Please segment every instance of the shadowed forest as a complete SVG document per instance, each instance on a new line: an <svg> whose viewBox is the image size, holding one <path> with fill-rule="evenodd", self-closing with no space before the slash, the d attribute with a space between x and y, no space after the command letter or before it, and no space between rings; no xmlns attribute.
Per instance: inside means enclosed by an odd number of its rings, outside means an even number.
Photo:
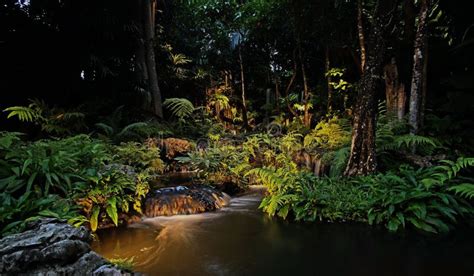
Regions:
<svg viewBox="0 0 474 276"><path fill-rule="evenodd" d="M258 187L257 204L249 211L280 226L284 234L299 236L293 225L323 229L331 222L339 227L367 227L401 239L429 237L428 245L439 246L438 240L455 236L460 244L474 246L472 231L474 224L474 120L474 24L467 1L427 0L155 0L116 1L104 0L1 0L0 9L0 231L3 238L32 228L28 225L51 217L88 230L96 237L93 248L122 270L164 274L263 275L272 270L239 270L226 263L220 272L166 267L174 261L144 261L134 253L121 255L96 240L123 230L150 219L204 213L209 216L242 203ZM171 233L186 231L165 220L156 240L135 236L137 241L158 246L153 256L169 256L166 252L181 254L177 246L167 250ZM249 221L247 227L265 231L265 226ZM22 272L1 267L0 274ZM472 266L456 272L473 274ZM211 225L219 223L206 219L202 223ZM226 216L226 225L237 223ZM452 269L438 262L439 269ZM291 270L306 275L309 270Z"/></svg>

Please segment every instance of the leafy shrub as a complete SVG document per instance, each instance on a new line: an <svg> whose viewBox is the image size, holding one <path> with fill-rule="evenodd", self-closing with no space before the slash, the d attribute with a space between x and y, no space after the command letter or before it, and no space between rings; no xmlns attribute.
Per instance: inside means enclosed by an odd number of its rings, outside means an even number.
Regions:
<svg viewBox="0 0 474 276"><path fill-rule="evenodd" d="M83 216L79 214L77 207L67 200L55 195L50 195L38 198L33 193L26 193L17 198L8 193L2 192L0 195L0 201L2 202L0 206L0 233L2 236L18 232L23 230L28 222L36 220L41 217L51 217L65 219L70 223L74 225L81 225L86 220Z"/></svg>
<svg viewBox="0 0 474 276"><path fill-rule="evenodd" d="M295 167L265 168L258 168L251 170L249 174L256 175L260 181L268 187L268 194L264 199L260 207L270 215L277 215L284 218L291 214L296 220L313 220L342 221L349 220L366 221L370 224L384 224L391 232L410 226L428 232L436 233L449 231L452 226L463 220L469 220L474 213L473 207L465 200L461 196L469 198L469 190L473 184L462 182L468 179L457 176L460 170L474 164L474 158L460 158L457 162L445 161L443 165L415 170L407 166L401 166L399 170L362 177L352 178L318 178L310 173L298 171ZM452 190L460 195L453 194Z"/></svg>
<svg viewBox="0 0 474 276"><path fill-rule="evenodd" d="M304 139L304 146L307 148L318 148L330 150L336 150L349 144L351 134L348 125L347 121L339 119L338 117L333 117L326 120L324 120L318 123L314 130L312 130L310 134L306 135Z"/></svg>
<svg viewBox="0 0 474 276"><path fill-rule="evenodd" d="M127 213L131 210L141 213L141 201L149 190L148 184L149 174L163 170L163 164L159 157L159 150L134 143L130 143L119 146L110 146L99 140L95 140L86 135L80 135L59 140L55 139L44 140L28 143L21 141L17 133L0 133L0 193L3 197L2 206L5 215L2 219L2 225L14 225L8 227L6 231L20 228L15 225L21 225L25 220L46 216L52 216L71 219L71 223L80 223L89 222L93 230L108 217L117 226L119 222L118 216L120 212ZM55 204L49 204L52 197L57 202L63 202L65 207L52 208ZM76 203L80 206L81 210L75 207ZM64 214L65 210L72 210Z"/></svg>
<svg viewBox="0 0 474 276"><path fill-rule="evenodd" d="M472 214L472 207L465 201L449 193L447 186L429 185L423 183L432 176L432 170L421 169L415 170L408 167L402 167L397 174L392 173L380 174L370 177L361 178L359 181L363 181L373 189L376 194L372 200L371 204L372 206L368 214L368 220L369 224L379 224L383 223L390 231L395 231L401 228L405 228L408 224L418 229L432 233L445 232L449 231L451 225L456 224L458 218Z"/></svg>
<svg viewBox="0 0 474 276"><path fill-rule="evenodd" d="M89 169L85 181L75 188L75 196L77 204L82 207L82 210L89 222L92 231L96 231L100 223L109 218L117 227L119 223L119 213L129 213L131 204L134 211L141 213L141 202L148 192L149 188L148 181L148 174L145 172L137 173L132 169L127 166L113 165L104 167L100 172L93 169Z"/></svg>
<svg viewBox="0 0 474 276"><path fill-rule="evenodd" d="M111 115L105 118L100 122L95 124L98 136L102 140L116 144L127 141L141 141L153 134L161 134L159 129L160 125L150 122L130 122L126 116L124 116L124 106L118 106ZM163 134L168 131L163 130Z"/></svg>
<svg viewBox="0 0 474 276"><path fill-rule="evenodd" d="M21 121L35 124L40 126L41 130L49 134L61 135L62 136L77 133L86 127L84 122L85 114L81 112L69 110L69 111L55 107L50 107L44 102L36 99L34 100L30 100L31 103L27 106L15 106L4 109L4 112L9 112L7 118L16 117Z"/></svg>
<svg viewBox="0 0 474 276"><path fill-rule="evenodd" d="M127 143L123 143L118 146L114 146L115 157L115 161L121 164L128 165L140 170L147 170L152 173L159 172L163 172L165 166L164 162L160 158L160 149L156 146L147 146L147 145L134 142L129 142Z"/></svg>
<svg viewBox="0 0 474 276"><path fill-rule="evenodd" d="M359 221L365 219L368 206L368 200L367 191L360 189L358 183L354 183L338 178L318 178L311 173L298 171L294 169L290 171L286 169L262 168L258 168L250 171L250 174L255 174L268 188L268 194L261 203L260 207L270 215L275 215L285 218L290 214L297 220L315 221L316 219L320 220L331 221L356 220Z"/></svg>
<svg viewBox="0 0 474 276"><path fill-rule="evenodd" d="M23 194L31 191L39 195L47 195L51 192L67 196L72 187L81 177L81 168L86 165L93 166L108 158L104 144L93 142L87 135L81 135L61 140L42 140L31 143L15 143L4 149L4 158L1 162L0 171L0 191L6 192L12 194Z"/></svg>

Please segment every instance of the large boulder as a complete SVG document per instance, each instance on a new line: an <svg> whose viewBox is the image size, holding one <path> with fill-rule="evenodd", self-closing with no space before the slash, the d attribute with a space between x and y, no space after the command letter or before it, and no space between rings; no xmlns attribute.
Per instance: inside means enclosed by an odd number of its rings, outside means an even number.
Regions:
<svg viewBox="0 0 474 276"><path fill-rule="evenodd" d="M181 186L162 188L154 191L149 194L145 202L145 210L144 214L149 217L165 216L194 214L216 210L225 206L229 203L230 197L226 194L208 186L202 185L194 185L190 186Z"/></svg>
<svg viewBox="0 0 474 276"><path fill-rule="evenodd" d="M43 219L30 224L26 231L6 237L0 240L0 275L16 275L20 274L49 275L122 275L127 274L91 250L89 243L91 242L91 235L84 227L76 228L67 224L63 221L55 219Z"/></svg>

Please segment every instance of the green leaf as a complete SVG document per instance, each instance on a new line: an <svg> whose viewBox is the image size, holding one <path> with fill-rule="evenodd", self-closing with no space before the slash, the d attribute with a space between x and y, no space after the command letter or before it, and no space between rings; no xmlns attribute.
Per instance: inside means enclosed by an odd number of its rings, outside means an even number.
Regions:
<svg viewBox="0 0 474 276"><path fill-rule="evenodd" d="M100 207L98 206L94 206L92 210L92 214L89 223L90 221L90 224L92 232L95 232L97 230L98 224L98 220L100 211Z"/></svg>
<svg viewBox="0 0 474 276"><path fill-rule="evenodd" d="M284 219L286 219L287 216L289 212L289 209L290 205L286 204L288 205L283 206L278 212L277 214Z"/></svg>
<svg viewBox="0 0 474 276"><path fill-rule="evenodd" d="M106 211L108 215L112 220L117 227L118 225L118 213L116 205L116 197L113 197L107 200L108 205L106 209Z"/></svg>

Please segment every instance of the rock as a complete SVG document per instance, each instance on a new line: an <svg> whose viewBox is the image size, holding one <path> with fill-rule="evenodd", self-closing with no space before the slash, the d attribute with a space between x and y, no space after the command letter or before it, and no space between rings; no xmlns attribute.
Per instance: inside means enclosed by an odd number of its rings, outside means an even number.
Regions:
<svg viewBox="0 0 474 276"><path fill-rule="evenodd" d="M146 200L145 205L145 215L149 217L164 216L193 214L216 210L228 204L230 197L226 194L208 186L202 185L195 185L191 186L179 186L159 189L150 194Z"/></svg>
<svg viewBox="0 0 474 276"><path fill-rule="evenodd" d="M91 251L90 245L91 239L90 233L83 227L77 228L67 224L63 221L55 219L43 219L29 225L26 231L6 237L0 240L0 275L14 275L23 274L46 275L119 275L127 274L115 266L109 263L106 259Z"/></svg>

